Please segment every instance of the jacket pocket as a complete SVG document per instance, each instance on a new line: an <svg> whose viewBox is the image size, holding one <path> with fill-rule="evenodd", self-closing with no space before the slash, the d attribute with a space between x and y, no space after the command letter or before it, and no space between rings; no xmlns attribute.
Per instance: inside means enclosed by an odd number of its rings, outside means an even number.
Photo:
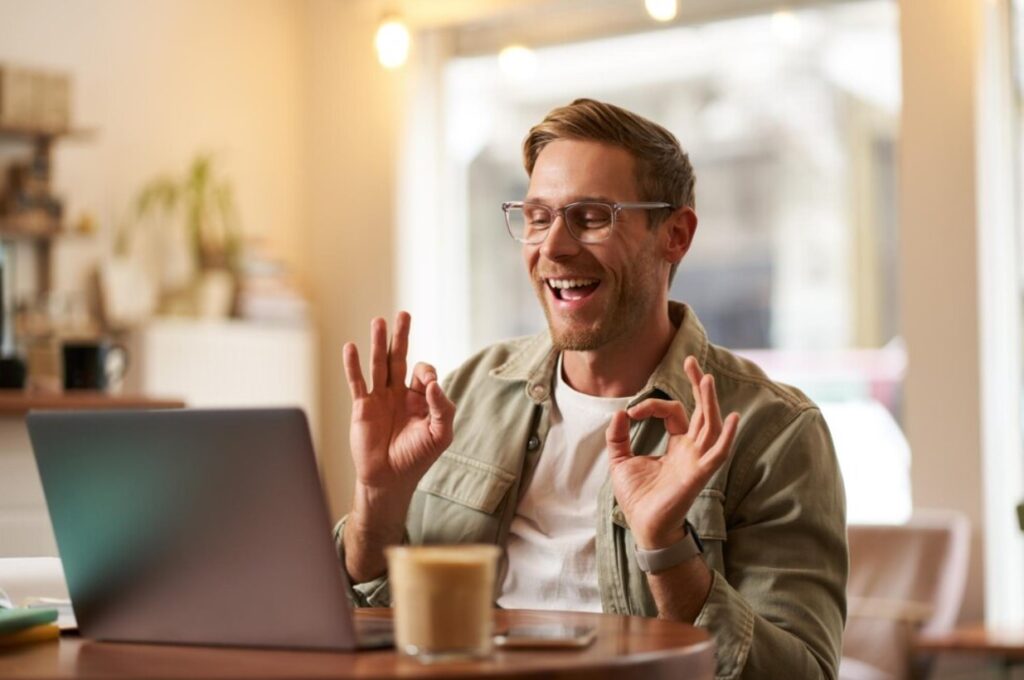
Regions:
<svg viewBox="0 0 1024 680"><path fill-rule="evenodd" d="M702 539L708 540L727 541L727 532L724 511L724 496L720 491L713 489L703 489L695 500L688 513L687 518L695 528Z"/></svg>
<svg viewBox="0 0 1024 680"><path fill-rule="evenodd" d="M445 499L472 509L489 514L494 514L515 480L515 476L507 471L484 462L449 451L439 458L423 477L417 487L418 491Z"/></svg>

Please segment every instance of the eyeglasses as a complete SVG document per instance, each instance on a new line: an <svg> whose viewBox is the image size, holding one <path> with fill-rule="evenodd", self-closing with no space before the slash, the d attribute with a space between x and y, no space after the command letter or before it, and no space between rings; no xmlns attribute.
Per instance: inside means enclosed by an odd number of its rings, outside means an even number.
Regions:
<svg viewBox="0 0 1024 680"><path fill-rule="evenodd" d="M644 202L610 203L586 201L572 203L556 210L543 204L514 201L502 203L502 207L508 232L515 240L525 244L535 245L544 241L557 215L561 215L571 236L581 243L596 243L606 240L610 235L620 211L632 209L653 210L674 208L672 204L664 202Z"/></svg>

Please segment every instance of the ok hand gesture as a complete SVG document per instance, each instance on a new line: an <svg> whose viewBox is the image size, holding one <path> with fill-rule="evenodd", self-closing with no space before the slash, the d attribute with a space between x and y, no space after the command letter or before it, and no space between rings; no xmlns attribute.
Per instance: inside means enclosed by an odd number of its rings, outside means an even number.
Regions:
<svg viewBox="0 0 1024 680"><path fill-rule="evenodd" d="M695 407L690 420L679 402L648 399L626 411L616 413L605 433L610 457L610 471L615 496L626 517L638 546L645 549L665 548L683 538L685 516L698 494L729 457L740 416L733 412L722 422L713 377L703 373L692 355L685 360L684 367L692 385ZM634 456L629 443L629 419L640 420L651 416L663 419L669 437L667 451L663 457Z"/></svg>
<svg viewBox="0 0 1024 680"><path fill-rule="evenodd" d="M396 316L394 333L388 345L386 321L378 317L371 322L371 345L370 364L373 390L368 389L360 365L358 350L353 342L344 346L344 365L353 403L350 434L350 445L358 482L368 488L388 494L411 494L421 477L452 441L455 406L446 396L437 381L436 370L428 364L420 363L415 366L410 384L406 385L408 339L411 320L409 313L401 312Z"/></svg>

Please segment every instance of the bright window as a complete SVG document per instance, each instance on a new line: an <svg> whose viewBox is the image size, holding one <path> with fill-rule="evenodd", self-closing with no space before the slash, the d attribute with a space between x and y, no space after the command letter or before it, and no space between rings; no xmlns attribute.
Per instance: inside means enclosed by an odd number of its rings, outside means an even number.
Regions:
<svg viewBox="0 0 1024 680"><path fill-rule="evenodd" d="M900 99L898 17L894 1L870 0L739 18L541 48L535 51L449 58L442 67L440 175L437 235L456 256L444 274L450 305L460 306L469 322L449 335L448 348L474 349L503 338L537 332L545 322L523 270L518 246L504 231L500 202L524 197L528 183L521 161L521 144L527 130L554 107L584 96L611 101L663 124L676 134L695 166L699 233L672 286L671 297L693 305L714 342L751 356L775 378L797 385L819 402L832 429L846 479L851 521L899 521L910 515L909 450L898 424L904 357L898 337L895 156ZM416 238L424 238L424 210L410 224L406 261L415 272ZM429 279L418 275L413 294L422 296Z"/></svg>

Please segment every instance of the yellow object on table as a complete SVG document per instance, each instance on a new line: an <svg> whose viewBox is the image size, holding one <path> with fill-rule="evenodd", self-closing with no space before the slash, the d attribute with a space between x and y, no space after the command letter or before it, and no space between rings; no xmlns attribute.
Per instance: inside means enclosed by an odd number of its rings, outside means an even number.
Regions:
<svg viewBox="0 0 1024 680"><path fill-rule="evenodd" d="M49 641L59 638L60 632L59 627L53 624L43 624L21 630L14 633L0 635L0 647L7 646Z"/></svg>

